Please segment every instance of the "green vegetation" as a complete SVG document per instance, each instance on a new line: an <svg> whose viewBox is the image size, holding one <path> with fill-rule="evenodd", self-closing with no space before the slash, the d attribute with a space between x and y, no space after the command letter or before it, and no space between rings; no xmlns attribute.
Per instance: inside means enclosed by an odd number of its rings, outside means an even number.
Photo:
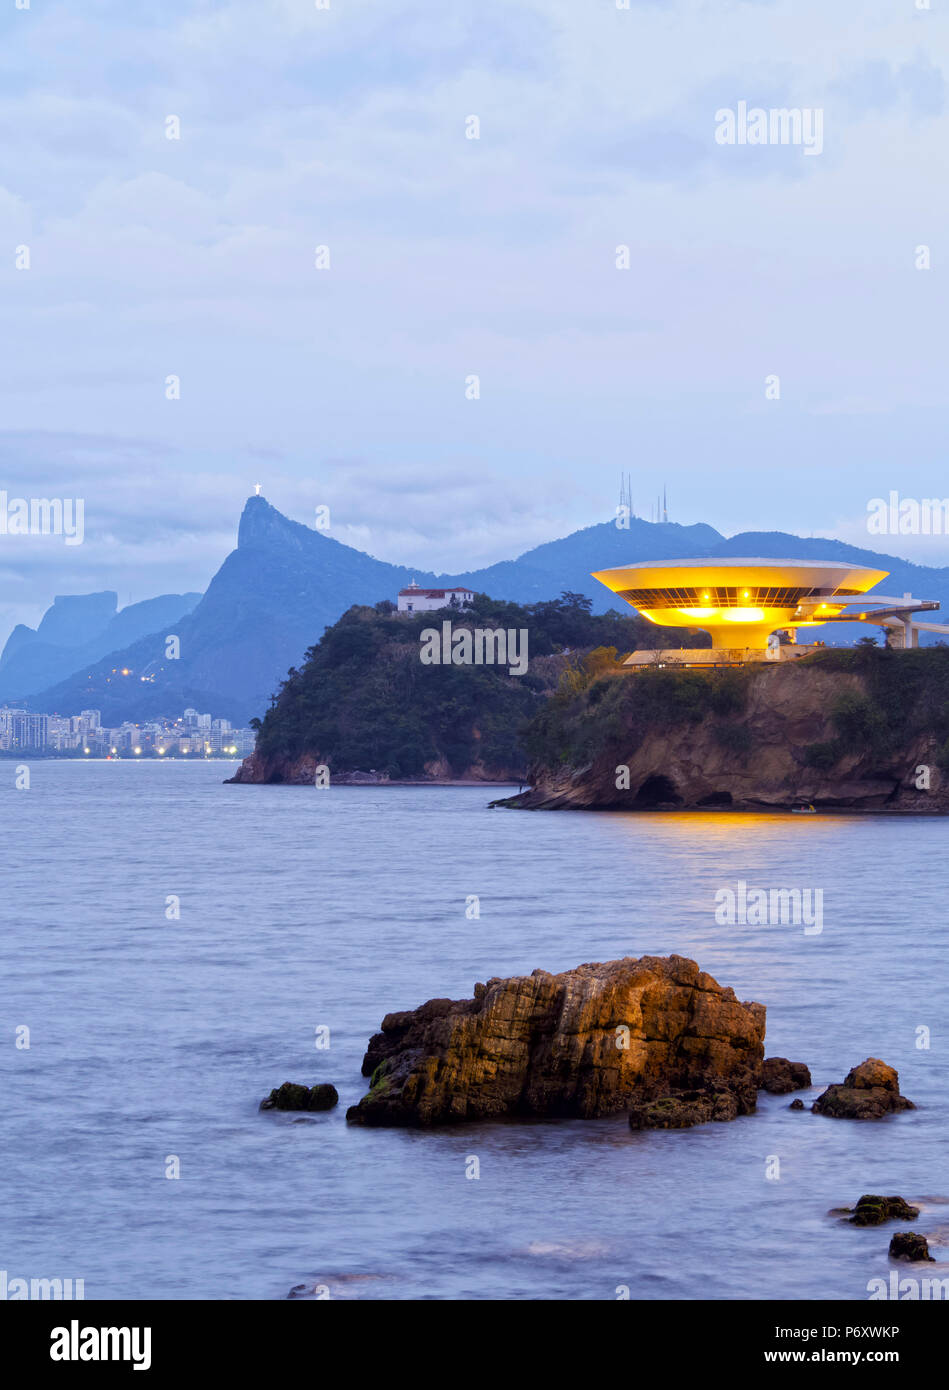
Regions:
<svg viewBox="0 0 949 1390"><path fill-rule="evenodd" d="M715 727L714 735L719 745L728 751L737 755L744 755L750 753L752 746L752 736L746 725L739 723L723 723Z"/></svg>
<svg viewBox="0 0 949 1390"><path fill-rule="evenodd" d="M721 747L739 756L751 755L753 734L742 721L750 682L762 673L761 665L719 670L649 669L618 676L613 651L594 651L565 672L554 695L539 710L523 735L530 763L538 767L587 767L618 749L631 756L650 732L668 730L710 719L712 736ZM949 647L894 652L869 642L851 649L825 650L794 664L795 677L806 681L810 671L834 671L859 677L859 690L847 681L829 710L834 736L802 749L804 764L827 772L847 756L870 756L882 763L922 733L933 737L938 751L934 761L949 772Z"/></svg>
<svg viewBox="0 0 949 1390"><path fill-rule="evenodd" d="M605 671L616 669L617 654L660 643L670 646L707 644L707 636L658 628L633 613L592 615L590 599L567 591L558 599L525 606L477 595L471 607L400 616L391 602L349 609L306 654L304 666L290 670L264 719L250 721L258 731L258 751L265 757L293 759L311 753L333 771L372 770L403 780L424 776L426 764L440 761L457 777L473 765L518 775L527 767L521 731L556 689L561 677L584 687ZM454 633L465 627L527 630L530 666L523 676L511 676L506 665L422 665L420 633L450 619Z"/></svg>
<svg viewBox="0 0 949 1390"><path fill-rule="evenodd" d="M753 666L728 670L708 670L657 668L619 675L608 667L603 654L595 651L575 670L566 672L555 695L544 705L524 733L530 762L550 766L561 764L586 767L618 742L630 754L650 731L699 722L708 716L737 716L745 709L748 681L755 672ZM744 733L740 725L728 724L721 728L735 731L721 736L741 741Z"/></svg>
<svg viewBox="0 0 949 1390"><path fill-rule="evenodd" d="M809 658L806 664L861 677L862 691L844 690L834 703L830 713L836 736L831 740L811 745L804 751L807 764L825 771L844 757L870 753L882 760L915 736L926 731L934 737L940 750L939 763L949 771L949 647L941 646L910 651L891 650L877 647L872 639L861 639L853 649L825 650Z"/></svg>
<svg viewBox="0 0 949 1390"><path fill-rule="evenodd" d="M392 1089L392 1081L388 1073L390 1069L389 1059L386 1059L375 1068L370 1079L369 1092L373 1099L379 1099Z"/></svg>
<svg viewBox="0 0 949 1390"><path fill-rule="evenodd" d="M646 668L634 674L622 669L622 659L632 648L708 644L705 634L657 628L633 613L592 615L590 600L569 591L556 600L525 606L477 595L471 608L400 616L389 602L349 609L309 650L302 668L291 670L258 727L258 752L266 758L292 761L306 753L336 772L373 771L398 779L422 778L434 769L454 777L479 767L485 776L526 776L528 766L585 768L619 748L629 757L649 734L706 722L717 745L739 758L751 758L755 739L745 720L750 684L764 673L759 664L727 669ZM817 741L799 751L805 765L828 772L849 756L870 756L882 766L921 733L933 740L932 760L949 773L949 647L897 652L868 643L848 649L825 649L793 664L793 680L808 681L811 673L839 673L842 678ZM494 628L527 630L530 662L526 675L512 677L506 665L423 665L420 636L448 619L453 629Z"/></svg>

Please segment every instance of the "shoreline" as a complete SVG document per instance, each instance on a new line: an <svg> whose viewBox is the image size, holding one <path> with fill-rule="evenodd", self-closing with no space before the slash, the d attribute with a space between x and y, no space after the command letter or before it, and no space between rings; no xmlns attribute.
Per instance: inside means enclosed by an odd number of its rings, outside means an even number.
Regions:
<svg viewBox="0 0 949 1390"><path fill-rule="evenodd" d="M674 815L729 815L788 816L796 813L791 806L716 805L710 806L639 806L554 805L515 805L518 798L513 797L490 802L491 809L508 809L529 811L586 812L599 814ZM815 809L813 816L872 816L917 818L929 816L939 818L949 815L949 810L937 808L928 809L845 806L829 806Z"/></svg>
<svg viewBox="0 0 949 1390"><path fill-rule="evenodd" d="M493 782L480 779L431 779L351 780L331 779L328 788L369 789L408 787L463 787L496 788L512 787L519 784L511 781L501 781ZM310 787L314 784L310 781L302 782L266 782L238 781L234 779L225 779L227 785L306 787Z"/></svg>
<svg viewBox="0 0 949 1390"><path fill-rule="evenodd" d="M532 811L584 812L602 814L678 816L687 815L745 815L785 817L795 813L791 806L740 805L724 806L646 806L518 805L517 800L530 794L529 788L512 796L489 801L486 808ZM415 787L432 788L441 787L497 789L515 786L515 782L491 782L479 779L443 779L398 779L374 781L331 780L329 789L359 790ZM928 816L939 818L949 815L949 810L936 808L929 809L846 806L830 806L816 809L813 816L918 818ZM225 779L224 785L261 786L299 788L312 787L311 782L256 782Z"/></svg>

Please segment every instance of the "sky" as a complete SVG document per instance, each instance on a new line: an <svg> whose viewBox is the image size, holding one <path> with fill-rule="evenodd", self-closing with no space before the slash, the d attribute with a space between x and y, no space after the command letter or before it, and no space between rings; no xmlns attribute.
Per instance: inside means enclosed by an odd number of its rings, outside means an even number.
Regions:
<svg viewBox="0 0 949 1390"><path fill-rule="evenodd" d="M9 497L83 498L84 540L0 534L0 640L16 620L35 624L55 594L116 588L121 603L205 586L234 543L239 512L256 483L279 510L309 525L328 506L331 535L387 560L452 572L490 563L613 515L624 471L640 516L665 484L673 521L831 536L932 564L949 564L949 537L867 536L868 502L877 496L949 497L946 457L949 0L669 0L319 0L83 0L10 0L0 16L0 116L8 133L0 168L0 291L3 295L5 366L0 378L0 489ZM821 113L822 145L718 143L719 114L740 104Z"/></svg>

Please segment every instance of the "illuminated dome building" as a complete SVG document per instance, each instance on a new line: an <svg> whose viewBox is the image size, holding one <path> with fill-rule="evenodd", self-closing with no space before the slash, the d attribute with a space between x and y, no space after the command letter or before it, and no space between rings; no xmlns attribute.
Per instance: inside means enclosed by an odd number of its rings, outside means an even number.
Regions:
<svg viewBox="0 0 949 1390"><path fill-rule="evenodd" d="M830 622L868 621L894 630L892 645L917 646L917 629L943 630L928 624L913 623L912 612L939 607L938 603L915 600L906 594L900 599L866 598L867 592L889 572L843 562L732 558L645 562L594 572L593 576L656 625L708 631L713 648L677 652L679 661L691 656L696 662L753 660L784 655L776 640L769 643L770 634L784 630L795 644L797 628L813 628ZM627 664L642 664L655 658L655 652L634 653ZM805 651L792 646L787 655L806 655ZM858 604L859 612L846 611Z"/></svg>

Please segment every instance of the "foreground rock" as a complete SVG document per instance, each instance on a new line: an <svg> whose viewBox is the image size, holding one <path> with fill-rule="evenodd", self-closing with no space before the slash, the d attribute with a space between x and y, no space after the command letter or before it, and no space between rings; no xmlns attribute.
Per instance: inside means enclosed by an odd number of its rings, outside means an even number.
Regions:
<svg viewBox="0 0 949 1390"><path fill-rule="evenodd" d="M772 1094L787 1094L794 1090L808 1088L812 1085L810 1070L805 1064L792 1062L785 1058L766 1058L763 1064L761 1089Z"/></svg>
<svg viewBox="0 0 949 1390"><path fill-rule="evenodd" d="M925 1261L935 1262L934 1257L930 1256L927 1239L918 1233L910 1232L895 1233L890 1242L889 1252L890 1258L915 1262Z"/></svg>
<svg viewBox="0 0 949 1390"><path fill-rule="evenodd" d="M814 1103L812 1108L814 1112L838 1118L869 1119L879 1118L889 1113L915 1108L912 1102L899 1093L899 1080L897 1071L879 1059L869 1058L850 1071L842 1084L832 1084Z"/></svg>
<svg viewBox="0 0 949 1390"><path fill-rule="evenodd" d="M911 1206L901 1196L883 1196L871 1194L865 1194L860 1197L851 1214L847 1208L851 1223L860 1226L870 1226L882 1224L889 1220L897 1219L907 1221L915 1220L919 1215L919 1208Z"/></svg>
<svg viewBox="0 0 949 1390"><path fill-rule="evenodd" d="M336 1088L328 1083L318 1084L310 1088L303 1085L285 1082L278 1088L273 1089L269 1096L260 1103L260 1110L274 1109L288 1111L320 1111L332 1109L338 1104L339 1097Z"/></svg>
<svg viewBox="0 0 949 1390"><path fill-rule="evenodd" d="M539 969L529 975L476 984L472 1000L434 999L414 1010L386 1015L380 1032L371 1039L361 1070L372 1078L369 1093L346 1113L350 1122L371 1125L423 1125L515 1115L595 1118L677 1094L682 1105L710 1102L713 1110L733 1109L735 1114L753 1111L762 1071L765 1009L758 1003L742 1003L689 959L673 956L633 958L585 965L555 975Z"/></svg>

